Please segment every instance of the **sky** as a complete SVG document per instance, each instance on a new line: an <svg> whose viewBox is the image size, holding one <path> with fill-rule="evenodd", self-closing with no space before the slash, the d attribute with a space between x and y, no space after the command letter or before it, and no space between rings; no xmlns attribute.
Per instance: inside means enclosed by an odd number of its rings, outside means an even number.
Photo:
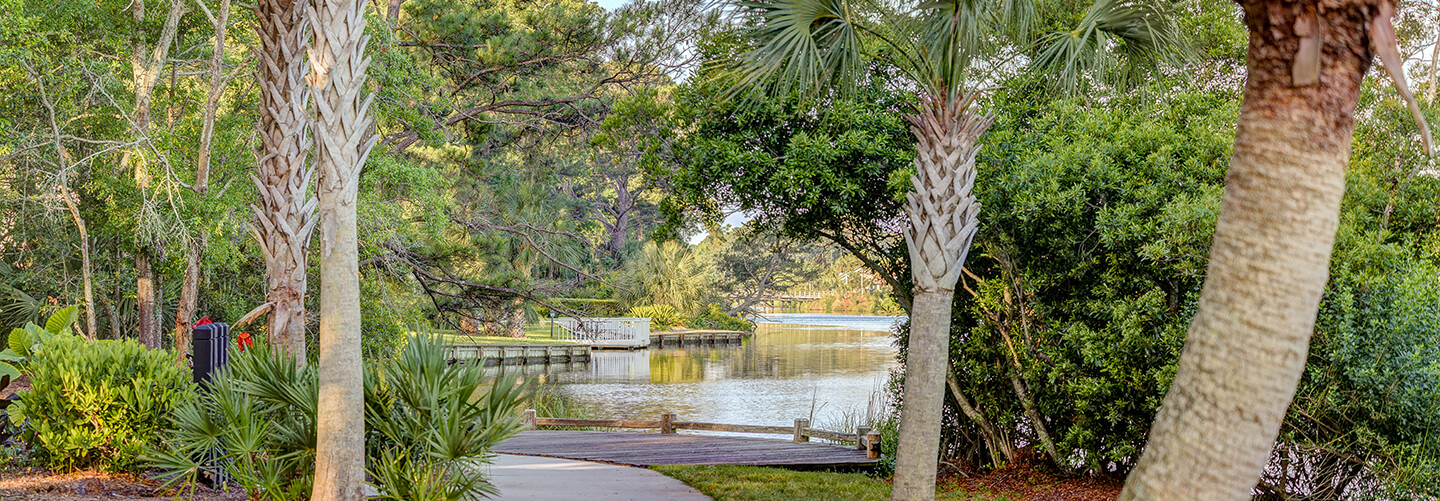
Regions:
<svg viewBox="0 0 1440 501"><path fill-rule="evenodd" d="M623 5L630 0L595 0L600 6L608 10L613 10Z"/></svg>

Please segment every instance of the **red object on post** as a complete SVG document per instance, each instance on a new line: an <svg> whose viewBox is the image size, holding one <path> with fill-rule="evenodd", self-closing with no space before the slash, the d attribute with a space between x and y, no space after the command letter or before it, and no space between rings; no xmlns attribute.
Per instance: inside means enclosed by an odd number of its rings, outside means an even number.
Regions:
<svg viewBox="0 0 1440 501"><path fill-rule="evenodd" d="M204 317L195 323L192 327L198 327L198 326L211 324L213 323L208 316Z"/></svg>

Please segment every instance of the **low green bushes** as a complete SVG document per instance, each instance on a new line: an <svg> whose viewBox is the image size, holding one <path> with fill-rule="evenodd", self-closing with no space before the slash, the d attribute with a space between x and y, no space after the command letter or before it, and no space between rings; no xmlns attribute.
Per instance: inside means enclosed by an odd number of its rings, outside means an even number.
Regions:
<svg viewBox="0 0 1440 501"><path fill-rule="evenodd" d="M661 331L670 329L674 327L688 327L694 329L704 329L746 331L754 330L754 324L746 319L727 314L720 305L712 303L708 305L704 311L692 318L688 319L674 308L668 305L635 306L629 310L628 317L650 318L652 330Z"/></svg>
<svg viewBox="0 0 1440 501"><path fill-rule="evenodd" d="M704 311L689 322L690 327L698 329L708 329L742 331L753 331L754 323L743 318L727 314L723 308L716 304L711 303Z"/></svg>
<svg viewBox="0 0 1440 501"><path fill-rule="evenodd" d="M651 318L651 329L658 331L668 330L674 327L684 327L687 323L684 317L674 308L668 305L652 305L648 306L640 306L632 307L627 314L631 317L642 318Z"/></svg>
<svg viewBox="0 0 1440 501"><path fill-rule="evenodd" d="M519 411L528 389L509 377L485 383L482 367L472 364L449 364L439 340L417 335L392 359L365 367L366 467L380 494L379 499L423 501L466 499L495 492L477 466L487 462L490 447L523 429ZM292 360L258 343L244 352L233 354L228 366L213 377L206 394L177 409L163 445L154 449L146 458L170 484L193 484L202 473L202 459L209 457L246 490L252 499L275 500L307 499L313 481L315 452L315 421L318 393L315 368L297 369Z"/></svg>
<svg viewBox="0 0 1440 501"><path fill-rule="evenodd" d="M88 341L69 333L68 322L52 322L45 329L33 324L13 331L9 339L12 353L19 356L22 368L30 377L31 390L23 394L22 400L7 409L12 423L24 423L19 434L32 447L35 460L42 466L63 470L92 467L110 471L120 471L133 467L144 450L159 440L159 434L167 425L172 411L193 399L192 385L187 370L177 363L175 353L165 350L150 350L133 341Z"/></svg>

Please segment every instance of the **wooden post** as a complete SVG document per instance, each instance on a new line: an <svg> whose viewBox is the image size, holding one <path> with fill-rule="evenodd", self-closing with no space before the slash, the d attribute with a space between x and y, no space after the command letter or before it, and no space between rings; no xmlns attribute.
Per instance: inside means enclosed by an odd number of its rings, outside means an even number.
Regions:
<svg viewBox="0 0 1440 501"><path fill-rule="evenodd" d="M881 437L879 433L871 430L866 436L866 444L867 458L875 459L880 457L880 443Z"/></svg>
<svg viewBox="0 0 1440 501"><path fill-rule="evenodd" d="M662 413L661 416L660 434L674 434L675 430L672 423L673 423L675 415L674 413Z"/></svg>
<svg viewBox="0 0 1440 501"><path fill-rule="evenodd" d="M857 449L861 450L865 450L867 449L865 440L870 431L870 428L866 426L857 426L856 431L856 435Z"/></svg>
<svg viewBox="0 0 1440 501"><path fill-rule="evenodd" d="M524 425L525 429L528 429L532 430L536 428L536 411L533 409L528 409L524 411L524 417L522 421Z"/></svg>
<svg viewBox="0 0 1440 501"><path fill-rule="evenodd" d="M793 442L797 443L808 442L810 437L806 434L806 430L809 426L809 420L805 418L796 418L794 422L794 429Z"/></svg>

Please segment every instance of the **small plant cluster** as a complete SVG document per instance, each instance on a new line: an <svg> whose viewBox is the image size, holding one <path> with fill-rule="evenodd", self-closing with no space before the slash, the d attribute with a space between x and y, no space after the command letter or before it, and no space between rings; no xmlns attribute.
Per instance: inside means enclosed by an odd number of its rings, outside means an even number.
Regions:
<svg viewBox="0 0 1440 501"><path fill-rule="evenodd" d="M71 307L55 313L43 327L32 323L12 331L3 358L10 367L29 374L32 389L7 408L9 424L19 426L19 436L31 445L35 461L48 468L65 470L92 467L119 472L133 467L144 450L158 441L159 433L166 427L172 410L193 398L192 385L184 368L177 364L173 351L150 350L133 341L87 341L72 334L69 326L76 320L77 308Z"/></svg>
<svg viewBox="0 0 1440 501"><path fill-rule="evenodd" d="M421 501L470 499L497 493L478 468L489 461L489 450L497 443L524 428L519 413L529 389L512 378L501 378L487 384L481 366L473 364L449 364L439 340L417 335L392 359L366 367L365 382L366 449L368 473L380 493L377 499ZM232 356L229 365L215 374L200 397L176 410L166 441L145 457L170 485L192 485L213 470L222 470L254 499L275 501L307 499L313 482L316 443L317 375L313 367L299 368L293 358L273 351L263 342Z"/></svg>
<svg viewBox="0 0 1440 501"><path fill-rule="evenodd" d="M650 318L652 330L669 330L676 327L687 327L697 329L731 330L738 331L750 331L754 329L754 324L746 319L728 314L720 305L711 303L707 306L703 312L691 318L687 318L670 305L660 305L638 306L631 308L628 313L629 317Z"/></svg>
<svg viewBox="0 0 1440 501"><path fill-rule="evenodd" d="M692 328L741 331L753 331L755 326L753 322L738 316L730 315L720 306L713 303L707 306L706 310L691 320L689 324Z"/></svg>
<svg viewBox="0 0 1440 501"><path fill-rule="evenodd" d="M668 330L675 327L685 327L687 322L684 317L673 307L669 305L649 305L632 307L627 314L631 317L642 318L649 318L651 321L651 329L659 331Z"/></svg>

